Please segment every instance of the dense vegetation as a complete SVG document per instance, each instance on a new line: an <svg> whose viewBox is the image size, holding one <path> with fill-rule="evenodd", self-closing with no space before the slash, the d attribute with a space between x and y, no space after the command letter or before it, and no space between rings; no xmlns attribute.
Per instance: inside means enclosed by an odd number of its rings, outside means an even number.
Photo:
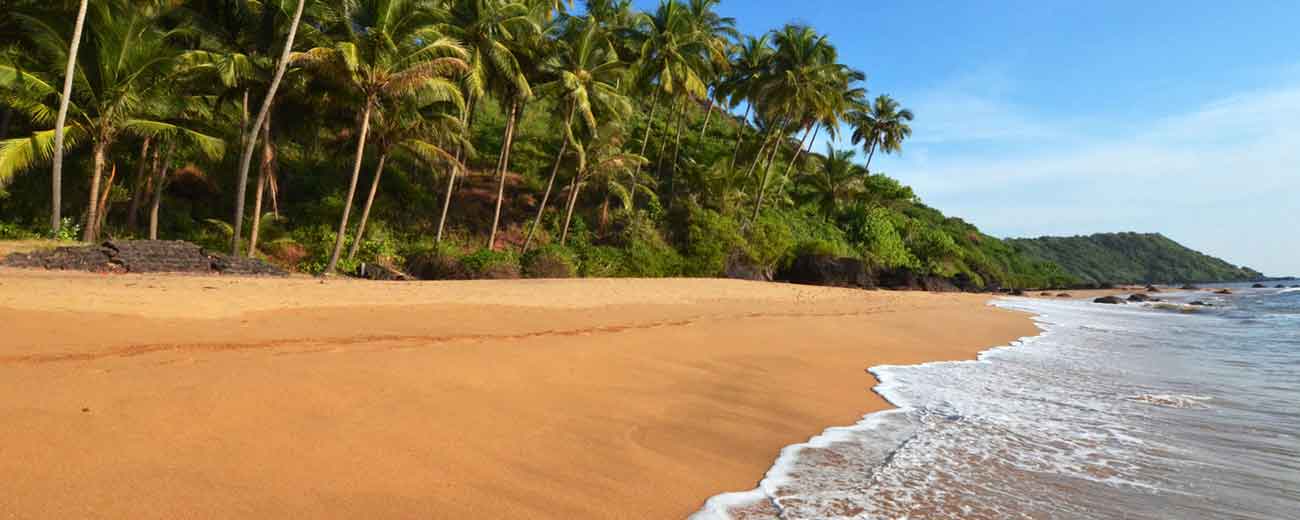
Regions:
<svg viewBox="0 0 1300 520"><path fill-rule="evenodd" d="M1239 267L1222 260L1190 249L1160 234L1130 233L1097 234L1089 236L1059 237L1008 240L1012 247L1027 257L1055 263L1085 284L1168 283L1251 281L1262 278L1262 274L1247 267Z"/></svg>
<svg viewBox="0 0 1300 520"><path fill-rule="evenodd" d="M792 23L756 37L737 33L734 21L714 12L719 0L663 0L653 12L638 12L628 0L588 0L581 9L561 0L105 0L88 3L13 0L0 15L0 238L40 234L94 241L106 236L182 239L271 260L308 273L351 272L359 261L387 264L430 277L591 276L718 276L734 261L772 270L807 252L856 257L875 267L964 279L976 286L1056 287L1074 280L1052 262L1031 260L1006 243L922 204L910 189L869 167L875 155L901 152L914 115L888 96L868 97L864 72L840 62L833 43L810 27ZM836 136L842 131L859 150L809 151L818 134Z"/></svg>

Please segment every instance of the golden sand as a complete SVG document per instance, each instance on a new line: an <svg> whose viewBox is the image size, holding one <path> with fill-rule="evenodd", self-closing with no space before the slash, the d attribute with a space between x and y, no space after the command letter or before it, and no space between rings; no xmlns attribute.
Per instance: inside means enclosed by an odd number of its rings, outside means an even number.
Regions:
<svg viewBox="0 0 1300 520"><path fill-rule="evenodd" d="M388 283L336 280L73 274L0 270L0 471L0 518L682 518L715 493L753 488L784 446L806 440L829 426L849 424L888 405L871 391L870 366L972 358L977 352L1037 332L1026 316L987 306L988 296L861 291L722 280L604 280Z"/></svg>

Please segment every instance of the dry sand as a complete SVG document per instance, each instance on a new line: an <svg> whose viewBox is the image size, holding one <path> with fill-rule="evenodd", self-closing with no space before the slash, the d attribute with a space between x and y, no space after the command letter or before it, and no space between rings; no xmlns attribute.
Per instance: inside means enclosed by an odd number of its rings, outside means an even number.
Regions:
<svg viewBox="0 0 1300 520"><path fill-rule="evenodd" d="M979 351L1037 332L1026 316L987 306L988 296L874 292L717 280L599 280L409 283L47 273L0 269L0 513L1 518L682 518L715 493L753 488L783 447L887 406L871 389L869 366L971 358Z"/></svg>

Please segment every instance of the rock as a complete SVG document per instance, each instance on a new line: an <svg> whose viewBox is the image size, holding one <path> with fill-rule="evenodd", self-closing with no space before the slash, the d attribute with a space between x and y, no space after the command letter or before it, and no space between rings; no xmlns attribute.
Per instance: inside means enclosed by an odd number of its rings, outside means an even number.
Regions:
<svg viewBox="0 0 1300 520"><path fill-rule="evenodd" d="M1182 290L1197 290L1201 289L1197 286L1190 284L1186 284L1182 286L1179 288Z"/></svg>
<svg viewBox="0 0 1300 520"><path fill-rule="evenodd" d="M1133 302L1146 302L1153 300L1145 294L1140 293L1136 293L1129 296L1126 300Z"/></svg>
<svg viewBox="0 0 1300 520"><path fill-rule="evenodd" d="M1264 284L1260 283L1256 283L1251 286L1251 287L1255 289L1262 289L1267 287Z"/></svg>
<svg viewBox="0 0 1300 520"><path fill-rule="evenodd" d="M799 284L840 287L873 288L875 285L864 263L859 259L835 257L830 255L803 255L795 259L788 268L782 270L777 278L782 281Z"/></svg>
<svg viewBox="0 0 1300 520"><path fill-rule="evenodd" d="M1276 289L1282 289L1287 287L1283 284L1278 284L1273 287Z"/></svg>
<svg viewBox="0 0 1300 520"><path fill-rule="evenodd" d="M1056 295L1056 297L1061 298L1072 298L1073 296L1069 293L1060 293Z"/></svg>
<svg viewBox="0 0 1300 520"><path fill-rule="evenodd" d="M1155 286L1153 285L1147 285L1145 289L1146 289L1147 292L1156 293L1161 292L1161 290Z"/></svg>
<svg viewBox="0 0 1300 520"><path fill-rule="evenodd" d="M1300 288L1300 284L1295 284L1297 285L1291 285L1290 288Z"/></svg>
<svg viewBox="0 0 1300 520"><path fill-rule="evenodd" d="M1124 300L1117 296L1107 296L1094 299L1092 303L1105 304L1109 304L1116 305L1125 303Z"/></svg>
<svg viewBox="0 0 1300 520"><path fill-rule="evenodd" d="M770 269L762 267L747 259L733 256L727 260L725 268L725 275L727 278L744 280L759 281L772 281L774 277Z"/></svg>
<svg viewBox="0 0 1300 520"><path fill-rule="evenodd" d="M1012 289L1009 294L1012 296L1025 296L1026 294L1024 290L1020 289Z"/></svg>
<svg viewBox="0 0 1300 520"><path fill-rule="evenodd" d="M390 267L374 263L361 263L354 276L371 280L382 281L408 281L412 278L408 275Z"/></svg>
<svg viewBox="0 0 1300 520"><path fill-rule="evenodd" d="M1226 295L1230 295L1234 293L1229 289L1224 288L1219 290L1214 291L1214 294Z"/></svg>
<svg viewBox="0 0 1300 520"><path fill-rule="evenodd" d="M1202 301L1194 301L1190 303L1187 305L1194 306L1198 306L1205 307L1212 306L1212 305Z"/></svg>
<svg viewBox="0 0 1300 520"><path fill-rule="evenodd" d="M11 255L5 259L4 265L19 267L102 272L155 273L233 274L287 276L287 272L258 260L206 252L198 245L182 241L159 241L137 240L119 241L109 240L98 246L86 246L64 247L24 254Z"/></svg>
<svg viewBox="0 0 1300 520"><path fill-rule="evenodd" d="M1050 292L1042 292L1041 291L1040 296L1052 296L1052 293Z"/></svg>

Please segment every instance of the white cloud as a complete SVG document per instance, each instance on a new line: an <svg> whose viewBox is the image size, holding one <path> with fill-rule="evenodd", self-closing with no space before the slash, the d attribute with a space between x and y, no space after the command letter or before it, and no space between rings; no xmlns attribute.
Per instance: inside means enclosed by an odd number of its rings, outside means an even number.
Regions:
<svg viewBox="0 0 1300 520"><path fill-rule="evenodd" d="M1075 129L1071 122L1046 120L1013 105L998 95L987 96L977 93L938 93L921 101L912 149L925 152L878 159L878 168L912 185L927 202L949 213L964 217L994 234L1014 236L1132 230L1163 232L1190 246L1276 274L1300 274L1300 241L1296 240L1300 219L1300 84L1227 96L1178 115L1144 123L1125 122L1123 127L1139 129L1100 139ZM961 144L981 140L979 149Z"/></svg>

